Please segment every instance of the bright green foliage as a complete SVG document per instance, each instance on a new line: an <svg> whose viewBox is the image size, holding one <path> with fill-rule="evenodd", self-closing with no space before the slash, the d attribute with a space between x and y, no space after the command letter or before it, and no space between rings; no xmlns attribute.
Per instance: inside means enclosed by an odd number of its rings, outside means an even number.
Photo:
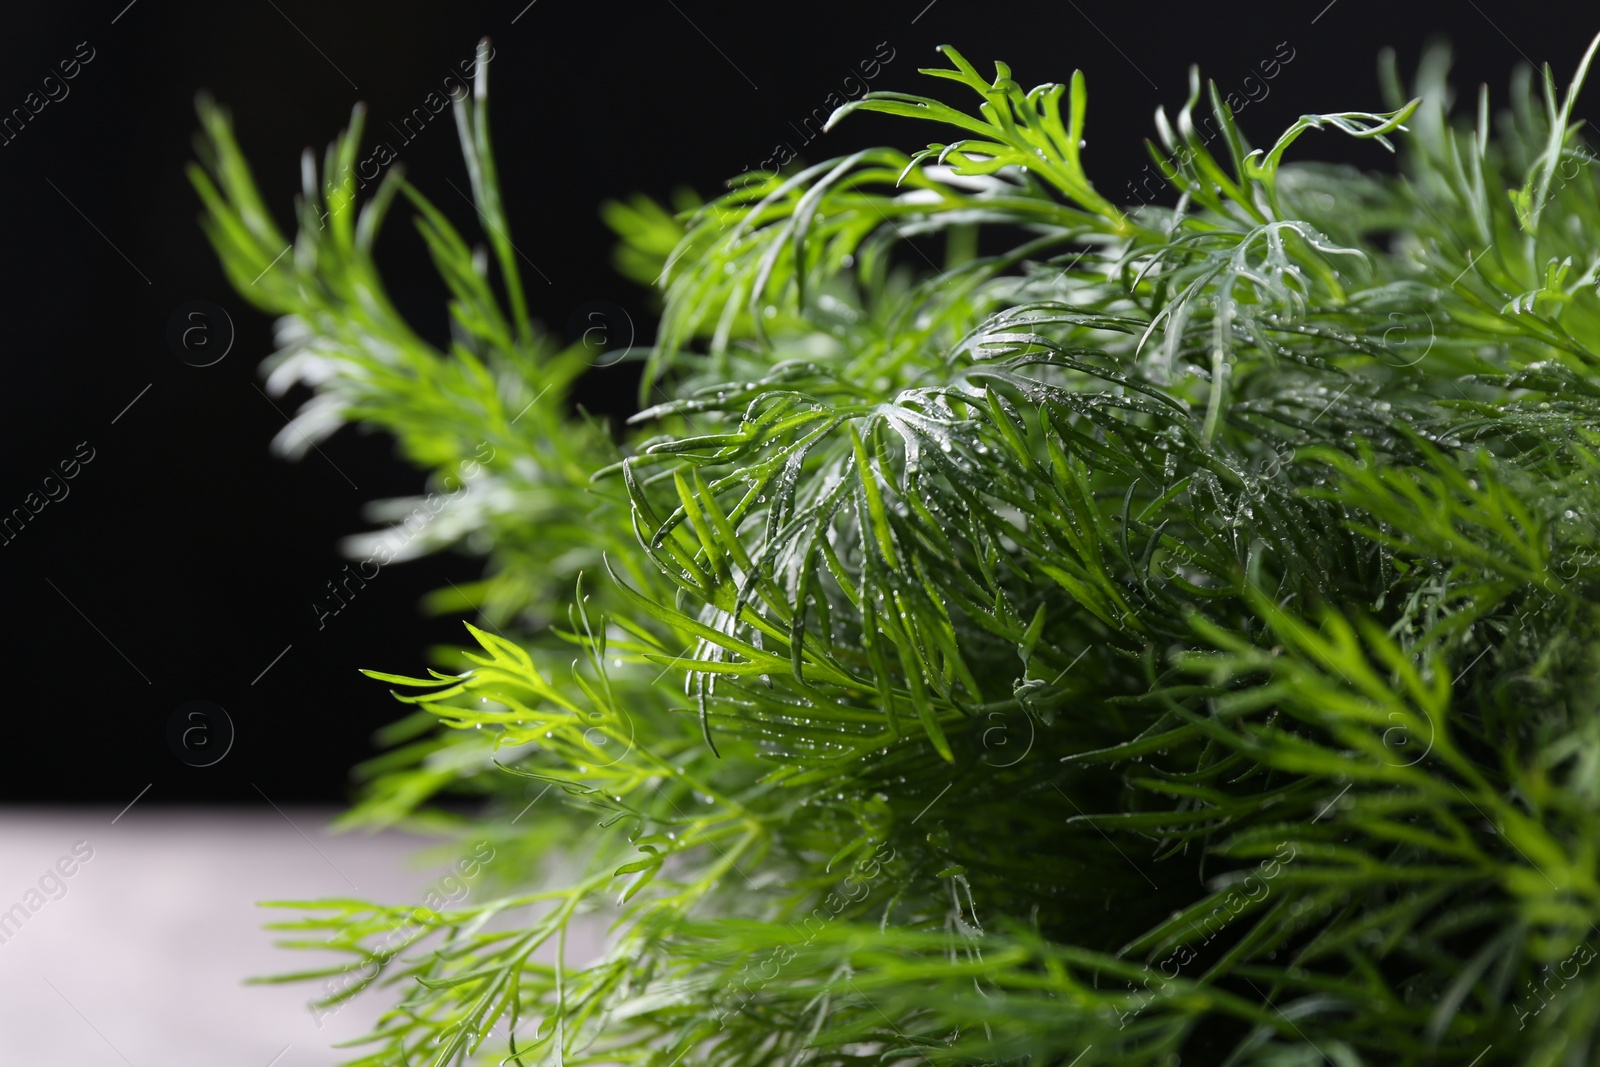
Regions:
<svg viewBox="0 0 1600 1067"><path fill-rule="evenodd" d="M476 653L426 679L376 674L418 713L392 732L406 743L368 768L370 784L350 823L438 825L495 848L489 878L462 902L412 910L332 900L298 905L297 944L346 952L353 963L311 972L334 1001L371 983L396 1003L357 1063L1591 1064L1600 1055L1600 186L1563 90L1524 71L1492 120L1486 91L1466 126L1444 111L1443 56L1423 64L1413 101L1389 70L1386 112L1301 118L1268 151L1252 150L1213 90L1203 134L1200 81L1174 124L1162 116L1157 156L1178 206L1119 208L1091 185L1081 161L1085 84L1022 90L1000 64L991 81L947 47L952 68L926 71L980 97L977 113L928 98L884 92L850 105L952 126L964 139L909 154L881 147L770 179L748 178L673 217L646 201L610 206L630 276L657 279L665 296L658 340L647 355L646 404L622 442L568 412L568 392L589 354L560 348L530 322L497 193L481 63L475 97L455 110L489 252L475 251L394 167L358 210L336 181L320 190L309 161L293 256L257 196L224 118L204 107L208 169L194 171L221 257L258 307L282 317L273 383L315 388L292 438L330 433L342 420L392 431L409 457L441 479L493 448L481 479L429 527L429 541L488 554ZM398 192L419 211L418 223L451 294L452 347L439 352L406 325L385 298L370 252L383 214ZM1401 176L1286 161L1335 130L1400 152ZM567 931L581 915L609 924L606 952L586 961L569 951ZM361 116L330 151L323 180L356 158ZM477 796L477 814L446 817L429 800L442 789Z"/></svg>

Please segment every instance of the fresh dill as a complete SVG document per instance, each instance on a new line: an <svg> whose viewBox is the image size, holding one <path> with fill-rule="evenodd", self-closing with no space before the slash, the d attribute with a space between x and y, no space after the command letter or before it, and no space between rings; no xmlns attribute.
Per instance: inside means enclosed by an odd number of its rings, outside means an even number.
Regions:
<svg viewBox="0 0 1600 1067"><path fill-rule="evenodd" d="M660 328L644 359L644 408L623 434L568 410L592 351L556 342L531 320L489 139L487 53L453 106L485 245L477 248L393 165L366 199L334 181L361 154L361 113L307 177L292 242L262 203L223 112L203 101L203 164L192 169L211 239L239 292L280 321L269 386L314 390L284 442L353 422L388 431L442 493L470 462L473 490L438 512L422 540L486 555L483 581L436 597L436 607L477 612L473 649L419 677L371 672L415 712L388 731L348 824L441 826L489 850L482 886L434 909L340 899L290 904L289 943L346 957L291 977L321 983L322 1010L373 986L394 1002L353 1064L840 1064L1591 1064L1600 1052L1600 986L1591 967L1600 913L1600 295L1600 183L1572 112L1594 45L1568 88L1524 69L1504 110L1450 116L1440 56L1407 88L1389 60L1385 111L1308 115L1258 149L1201 79L1151 147L1176 206L1118 204L1095 190L1081 158L1087 99L1082 75L1025 91L1002 63L987 77L949 46L931 75L962 102L881 90L844 106L932 122L959 139L743 176L712 202L608 204L624 272L661 290ZM449 347L425 342L385 296L372 246L396 198L408 205L452 299ZM1397 176L1298 161L1335 133L1397 149ZM566 930L588 912L609 929L600 958L573 959ZM433 802L446 792L478 798L471 816Z"/></svg>

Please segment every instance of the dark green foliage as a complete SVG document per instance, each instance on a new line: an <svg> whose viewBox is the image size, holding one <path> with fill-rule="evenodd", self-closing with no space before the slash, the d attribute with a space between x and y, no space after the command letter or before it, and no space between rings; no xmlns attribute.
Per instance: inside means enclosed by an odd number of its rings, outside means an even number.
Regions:
<svg viewBox="0 0 1600 1067"><path fill-rule="evenodd" d="M356 964L311 972L334 1000L377 982L397 1001L359 1062L1172 1064L1591 1064L1600 1053L1600 997L1589 939L1600 937L1600 617L1600 384L1600 189L1565 93L1523 71L1492 131L1487 92L1465 127L1446 116L1442 57L1426 61L1409 104L1391 70L1389 112L1305 116L1267 150L1252 150L1215 93L1195 91L1153 150L1178 204L1125 211L1095 192L1081 162L1084 79L1024 92L1001 63L989 80L948 47L952 68L927 71L981 97L977 115L926 97L877 92L848 107L936 121L964 136L912 154L881 148L761 180L671 216L647 201L607 208L630 276L659 279L666 300L641 412L623 441L567 412L568 390L592 353L551 343L529 320L488 147L486 69L456 115L489 250L478 253L394 167L361 207L309 165L293 256L260 203L224 117L205 107L207 168L194 170L214 241L240 291L283 321L275 381L316 387L298 431L324 435L346 420L386 429L443 487L488 446L479 478L441 511L426 540L487 554L485 582L440 604L480 610L479 650L425 678L377 674L419 711L398 726L350 823L440 825L495 846L490 885L416 920L402 952L390 934L410 911L342 900L299 904L298 944L344 950ZM371 260L372 240L396 193L405 194L451 295L452 347L431 348L388 305ZM1284 161L1319 131L1396 143L1401 177ZM602 958L570 958L567 925L585 912L611 923ZM481 814L448 818L428 805L441 789L477 795ZM323 167L333 176L357 154L360 114Z"/></svg>

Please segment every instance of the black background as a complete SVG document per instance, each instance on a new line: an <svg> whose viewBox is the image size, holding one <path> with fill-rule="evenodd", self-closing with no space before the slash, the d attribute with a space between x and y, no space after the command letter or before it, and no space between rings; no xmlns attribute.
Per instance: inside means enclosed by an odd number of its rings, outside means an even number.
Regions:
<svg viewBox="0 0 1600 1067"><path fill-rule="evenodd" d="M914 69L941 62L932 49L948 41L980 66L1004 58L1025 86L1086 71L1090 92L1087 165L1102 191L1120 201L1141 169L1154 108L1181 106L1193 61L1227 93L1288 45L1294 57L1239 118L1258 144L1303 112L1380 109L1375 57L1392 44L1409 74L1427 38L1441 34L1455 45L1457 87L1487 83L1500 104L1514 63L1549 61L1564 85L1595 27L1549 17L1529 21L1520 2L1404 3L1349 0L1220 5L952 0L768 5L701 0L402 3L241 0L227 4L111 0L6 11L0 37L0 115L11 111L85 41L95 57L0 153L3 246L0 513L10 512L85 440L96 457L0 554L6 609L0 800L124 804L149 784L151 802L242 801L339 801L347 795L349 766L372 753L371 732L401 710L356 667L416 672L428 645L456 638L458 621L423 617L416 604L428 589L477 577L479 562L455 555L387 568L320 632L310 602L342 566L337 539L365 528L364 502L421 489L422 477L395 458L389 440L347 429L298 464L269 456L267 445L303 397L264 399L255 367L272 348L270 322L231 292L197 226L197 201L185 177L200 88L227 104L270 206L288 232L302 147L322 149L364 99L373 136L401 144L389 131L490 35L495 47L491 117L514 241L550 282L528 271L534 314L559 332L579 305L604 298L623 305L649 338L647 297L610 268L612 240L596 213L602 200L641 191L661 197L682 184L707 194L787 141L812 162L875 142L915 148L944 132L867 114L806 147L795 127L881 47L894 50L871 87L940 91ZM392 295L426 335L444 332L444 300L404 210L394 212L379 250ZM452 122L442 115L400 151L408 175L475 240L473 211L445 180L467 189ZM184 766L166 746L168 716L192 698L226 707L239 732L228 758L206 769ZM184 365L165 343L169 317L194 298L223 305L238 331L229 357L207 369ZM633 392L624 371L596 372L581 398L593 410L625 414ZM1320 134L1295 151L1383 168L1382 149Z"/></svg>

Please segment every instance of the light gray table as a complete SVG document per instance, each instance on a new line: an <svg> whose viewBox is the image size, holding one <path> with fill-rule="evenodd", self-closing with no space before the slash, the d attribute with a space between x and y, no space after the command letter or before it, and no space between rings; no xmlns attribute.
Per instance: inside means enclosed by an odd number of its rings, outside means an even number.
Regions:
<svg viewBox="0 0 1600 1067"><path fill-rule="evenodd" d="M386 1002L361 997L318 1026L304 1003L316 990L309 985L246 986L243 978L307 967L313 956L275 948L261 925L269 916L290 914L256 907L256 900L353 895L398 903L413 902L438 871L418 870L411 855L424 841L398 834L329 836L322 828L332 811L270 808L208 811L162 808L147 796L112 823L116 810L0 808L0 962L0 1064L30 1067L325 1067L345 1057L330 1045L365 1032ZM46 877L65 856L71 877ZM24 921L7 909L41 903ZM78 842L79 853L92 848L92 858L80 863L72 854Z"/></svg>

